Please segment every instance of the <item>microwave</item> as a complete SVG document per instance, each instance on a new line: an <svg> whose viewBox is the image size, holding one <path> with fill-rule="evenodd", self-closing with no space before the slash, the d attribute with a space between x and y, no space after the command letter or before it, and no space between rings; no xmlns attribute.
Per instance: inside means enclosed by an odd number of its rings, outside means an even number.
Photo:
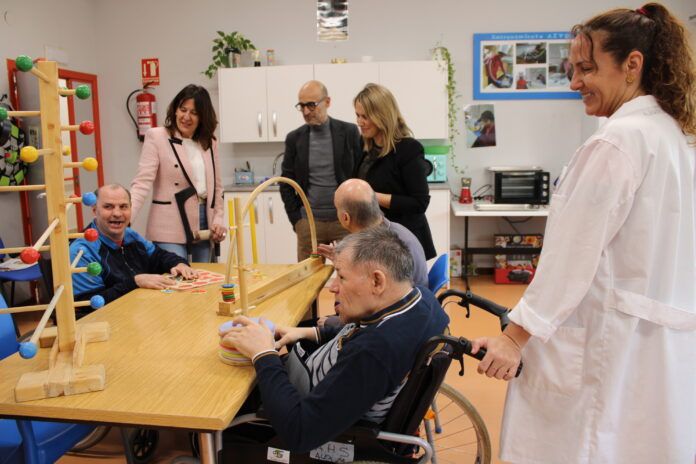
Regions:
<svg viewBox="0 0 696 464"><path fill-rule="evenodd" d="M549 203L550 195L550 174L541 168L535 166L527 167L502 166L488 168L493 177L494 203L511 204L528 204L545 205Z"/></svg>

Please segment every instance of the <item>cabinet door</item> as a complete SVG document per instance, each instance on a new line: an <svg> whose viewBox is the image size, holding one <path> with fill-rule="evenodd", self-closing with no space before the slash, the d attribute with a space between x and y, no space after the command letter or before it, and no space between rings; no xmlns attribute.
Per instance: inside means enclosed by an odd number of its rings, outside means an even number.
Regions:
<svg viewBox="0 0 696 464"><path fill-rule="evenodd" d="M313 65L299 65L294 66L266 67L266 73L268 141L284 141L288 132L295 129L304 123L301 113L294 108L298 100L298 93L301 86L306 82L313 79Z"/></svg>
<svg viewBox="0 0 696 464"><path fill-rule="evenodd" d="M437 256L449 252L450 246L450 194L449 190L430 190L431 197L429 206L426 212L426 216L429 224L434 243ZM434 259L429 262L431 265Z"/></svg>
<svg viewBox="0 0 696 464"><path fill-rule="evenodd" d="M411 61L409 62L385 62L379 63L379 82L393 93L407 124L414 133L414 137L420 139L448 139L448 111L446 87L447 79L445 69L440 69L437 61Z"/></svg>
<svg viewBox="0 0 696 464"><path fill-rule="evenodd" d="M264 262L270 264L288 264L297 262L297 238L295 233L284 209L284 205L278 191L266 192L259 195L259 199L262 203L263 217L259 220L264 223L265 233L265 253L266 259Z"/></svg>
<svg viewBox="0 0 696 464"><path fill-rule="evenodd" d="M267 128L266 91L266 73L265 68L231 68L231 69L218 69L220 132L222 142L254 142L267 141L268 137Z"/></svg>
<svg viewBox="0 0 696 464"><path fill-rule="evenodd" d="M259 197L255 202L255 219L258 259L258 263L265 263L266 258L264 245L265 239L265 232L263 223L261 220L262 213L259 207L261 203ZM230 211L229 204L235 197L240 198L242 207L245 205L250 196L251 192L224 192L224 224L229 225L229 219ZM252 263L252 252L250 227L244 227L244 254L245 262ZM228 235L228 239L224 240L220 245L220 257L219 262L226 263L228 258L230 240L232 240L232 235ZM246 224L250 224L249 215L242 221Z"/></svg>
<svg viewBox="0 0 696 464"><path fill-rule="evenodd" d="M379 69L377 63L347 63L345 64L320 64L314 65L314 78L325 85L331 98L331 105L329 109L329 115L336 119L353 123L356 121L353 100L359 91L368 83L379 83Z"/></svg>

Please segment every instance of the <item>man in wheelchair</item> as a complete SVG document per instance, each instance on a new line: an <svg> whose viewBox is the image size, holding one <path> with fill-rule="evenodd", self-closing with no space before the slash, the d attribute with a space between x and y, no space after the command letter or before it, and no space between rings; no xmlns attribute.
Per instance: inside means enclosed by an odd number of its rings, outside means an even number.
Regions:
<svg viewBox="0 0 696 464"><path fill-rule="evenodd" d="M392 232L384 228L372 228L346 237L335 248L336 277L329 289L336 295L338 315L346 325L341 328L296 328L276 327L275 339L268 328L243 317L235 319L242 325L232 328L225 336L222 343L233 347L252 359L256 372L263 416L271 422L273 433L259 433L257 443L266 443L269 436L276 435L277 454L308 452L334 439L359 421L375 424L383 422L394 400L404 385L418 353L429 339L446 331L449 319L434 296L425 288L413 287L413 259L405 244ZM294 343L284 364L276 350ZM265 458L267 448L259 446Z"/></svg>

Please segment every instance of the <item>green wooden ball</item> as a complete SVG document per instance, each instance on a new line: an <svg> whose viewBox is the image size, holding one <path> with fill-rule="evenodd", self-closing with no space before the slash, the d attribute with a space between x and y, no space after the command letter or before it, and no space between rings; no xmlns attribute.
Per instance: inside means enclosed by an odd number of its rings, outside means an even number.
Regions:
<svg viewBox="0 0 696 464"><path fill-rule="evenodd" d="M33 67L33 63L32 59L28 56L24 55L20 55L20 56L16 58L15 62L18 69L23 72L27 72L31 70Z"/></svg>
<svg viewBox="0 0 696 464"><path fill-rule="evenodd" d="M79 85L75 90L75 96L80 99L83 100L89 98L91 94L91 91L88 85Z"/></svg>
<svg viewBox="0 0 696 464"><path fill-rule="evenodd" d="M87 265L87 271L90 275L95 276L99 275L102 271L102 266L97 262L92 262Z"/></svg>

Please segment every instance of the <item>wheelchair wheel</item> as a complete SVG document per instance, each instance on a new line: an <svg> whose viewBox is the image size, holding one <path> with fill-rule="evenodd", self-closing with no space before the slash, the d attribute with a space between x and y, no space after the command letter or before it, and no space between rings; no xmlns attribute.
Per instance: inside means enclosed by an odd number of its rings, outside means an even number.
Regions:
<svg viewBox="0 0 696 464"><path fill-rule="evenodd" d="M482 419L472 404L460 393L449 385L443 383L436 394L434 402L435 407L427 414L419 430L421 437L429 441L433 448L434 457L433 462L440 464L468 464L489 464L491 460L491 444L487 429Z"/></svg>
<svg viewBox="0 0 696 464"><path fill-rule="evenodd" d="M143 464L152 460L159 440L159 431L152 429L137 428L131 431L127 435L127 445L132 455L133 460L135 464Z"/></svg>
<svg viewBox="0 0 696 464"><path fill-rule="evenodd" d="M110 431L111 427L107 426L98 426L88 435L74 446L70 451L73 452L78 452L86 450L97 444L103 440Z"/></svg>

